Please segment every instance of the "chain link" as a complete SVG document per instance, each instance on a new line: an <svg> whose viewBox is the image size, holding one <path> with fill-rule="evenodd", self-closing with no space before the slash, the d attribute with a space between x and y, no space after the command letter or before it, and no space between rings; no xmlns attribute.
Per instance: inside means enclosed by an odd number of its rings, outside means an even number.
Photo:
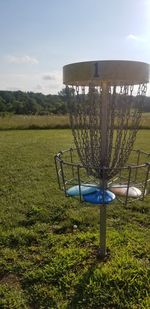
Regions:
<svg viewBox="0 0 150 309"><path fill-rule="evenodd" d="M141 110L140 106L144 99L144 95L146 94L147 86L146 84L140 84L137 89L137 96L133 97L134 85L129 86L125 85L108 87L106 95L107 95L107 117L106 121L107 125L106 144L106 163L105 177L107 181L119 172L119 168L124 166L128 159L132 149L140 123L141 117ZM87 94L85 88L80 86L72 87L73 91L67 91L69 98L70 110L69 108L71 126L77 151L81 161L88 173L100 179L103 177L103 167L101 159L102 147L102 122L103 86L94 87L92 83Z"/></svg>

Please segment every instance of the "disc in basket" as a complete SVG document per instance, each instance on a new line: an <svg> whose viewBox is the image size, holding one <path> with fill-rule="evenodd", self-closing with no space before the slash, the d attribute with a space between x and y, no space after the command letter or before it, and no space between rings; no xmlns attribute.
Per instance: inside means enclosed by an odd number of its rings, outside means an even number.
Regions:
<svg viewBox="0 0 150 309"><path fill-rule="evenodd" d="M128 188L129 187L125 184L115 184L109 187L109 189L110 191L119 196L126 196L127 194L127 189L128 191L128 196L133 198L137 198L141 196L142 193L140 189L137 188L132 186Z"/></svg>
<svg viewBox="0 0 150 309"><path fill-rule="evenodd" d="M67 195L72 196L78 196L80 195L80 191L81 191L81 195L83 195L95 192L98 188L96 184L82 184L79 188L79 185L78 185L71 187L66 191Z"/></svg>
<svg viewBox="0 0 150 309"><path fill-rule="evenodd" d="M101 188L97 189L95 192L88 194L84 195L83 198L85 202L88 202L94 204L108 204L112 202L115 198L115 194L112 192L108 190L105 190L105 191Z"/></svg>

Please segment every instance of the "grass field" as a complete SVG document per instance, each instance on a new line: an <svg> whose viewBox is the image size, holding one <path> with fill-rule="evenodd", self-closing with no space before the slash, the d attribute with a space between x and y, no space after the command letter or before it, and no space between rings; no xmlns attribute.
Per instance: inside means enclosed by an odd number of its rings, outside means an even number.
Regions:
<svg viewBox="0 0 150 309"><path fill-rule="evenodd" d="M78 200L67 198L58 190L54 165L53 156L61 149L65 149L72 145L72 138L70 130L34 130L0 131L0 244L1 248L0 255L0 308L13 308L18 309L27 308L31 309L76 308L96 309L117 308L150 309L150 264L150 234L149 230L150 220L149 210L150 202L150 197L146 195L145 202L137 201L136 203L124 206L115 201L108 207L107 218L107 245L110 251L110 256L106 263L98 261L96 254L99 244L99 209L84 203L80 204ZM150 130L141 130L138 135L136 147L149 151ZM77 228L74 232L73 225L77 224Z"/></svg>
<svg viewBox="0 0 150 309"><path fill-rule="evenodd" d="M0 130L25 129L44 129L65 128L69 128L69 116L67 115L46 115L48 116L32 115L28 116L26 115L9 115L4 117L0 117ZM140 127L142 129L150 129L150 113L143 113L141 122Z"/></svg>
<svg viewBox="0 0 150 309"><path fill-rule="evenodd" d="M36 115L8 115L10 116L0 117L0 130L12 130L17 129L21 130L28 129L44 129L63 128L69 128L69 116L67 115L48 115L44 116Z"/></svg>

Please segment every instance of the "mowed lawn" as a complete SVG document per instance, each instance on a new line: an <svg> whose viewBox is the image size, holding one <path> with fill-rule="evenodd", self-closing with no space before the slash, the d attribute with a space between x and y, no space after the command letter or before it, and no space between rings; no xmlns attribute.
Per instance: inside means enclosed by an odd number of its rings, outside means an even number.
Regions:
<svg viewBox="0 0 150 309"><path fill-rule="evenodd" d="M107 246L111 252L107 261L101 262L97 259L96 253L99 246L99 207L80 203L77 199L67 198L58 189L53 156L60 150L68 148L73 144L71 130L56 130L34 130L0 131L0 244L1 248L0 255L0 308L34 308L46 309L51 308L95 308L126 308L141 309L150 308L150 233L149 229L150 221L149 209L150 205L150 197L146 195L145 202L139 201L125 206L115 201L108 207L107 216ZM135 147L150 151L150 130L141 130L138 135ZM73 225L77 225L77 230L73 229Z"/></svg>

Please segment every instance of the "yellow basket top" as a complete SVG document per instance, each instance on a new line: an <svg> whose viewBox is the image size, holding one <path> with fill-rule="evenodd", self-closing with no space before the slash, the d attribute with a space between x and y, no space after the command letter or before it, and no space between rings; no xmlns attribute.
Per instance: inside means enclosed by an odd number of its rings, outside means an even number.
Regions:
<svg viewBox="0 0 150 309"><path fill-rule="evenodd" d="M67 85L82 86L88 86L92 83L96 86L106 83L110 85L117 85L115 86L124 85L135 85L143 83L149 83L149 64L143 62L133 61L109 60L105 61L93 61L74 63L63 66L63 83Z"/></svg>

